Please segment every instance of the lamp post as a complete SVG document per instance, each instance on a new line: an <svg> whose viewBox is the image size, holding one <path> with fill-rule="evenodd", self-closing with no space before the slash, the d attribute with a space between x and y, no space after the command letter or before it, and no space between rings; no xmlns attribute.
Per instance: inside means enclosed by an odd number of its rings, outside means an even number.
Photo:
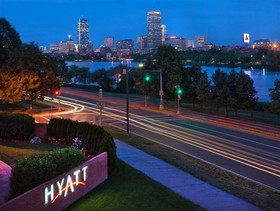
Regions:
<svg viewBox="0 0 280 211"><path fill-rule="evenodd" d="M180 102L181 96L179 95L177 96L178 100L177 109L177 113L175 114L180 114Z"/></svg>
<svg viewBox="0 0 280 211"><path fill-rule="evenodd" d="M129 85L128 81L129 83L129 77L128 75L129 71L128 66L128 62L132 60L133 59L126 59L126 69L123 69L123 74L127 75L126 76L126 124L127 134L129 134L129 86L127 85Z"/></svg>
<svg viewBox="0 0 280 211"><path fill-rule="evenodd" d="M159 109L162 110L164 109L163 104L163 94L162 79L162 70L161 69L159 70L160 74L160 94L159 92L160 98L160 105Z"/></svg>
<svg viewBox="0 0 280 211"><path fill-rule="evenodd" d="M128 92L129 88L128 83L128 67L126 70L126 106L127 122L126 124L127 128L127 134L129 134L129 97Z"/></svg>
<svg viewBox="0 0 280 211"><path fill-rule="evenodd" d="M126 129L128 135L129 133L129 88L128 84L129 86L128 81L128 68L126 65L126 69L123 69L123 74L127 75L126 76Z"/></svg>

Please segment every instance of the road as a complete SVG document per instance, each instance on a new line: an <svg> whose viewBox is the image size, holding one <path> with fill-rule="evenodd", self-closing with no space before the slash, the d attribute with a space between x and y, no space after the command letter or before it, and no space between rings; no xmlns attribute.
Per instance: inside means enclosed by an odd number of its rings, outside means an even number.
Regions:
<svg viewBox="0 0 280 211"><path fill-rule="evenodd" d="M180 115L176 115L176 110L166 110L160 111L153 107L145 108L136 96L130 99L129 120L129 132L139 135L148 139L204 161L244 177L280 191L280 139L279 128L270 127L258 124L201 114L182 109ZM87 121L95 123L96 117L100 117L100 112L95 103L101 100L98 97L98 93L91 93L67 89L63 89L59 98L61 104L67 103L72 106L72 110L62 112L36 116L37 122L47 122L50 116L68 118L81 121ZM110 124L126 130L126 111L125 96L116 94L111 95L103 96L102 101L105 106L102 112L101 124Z"/></svg>

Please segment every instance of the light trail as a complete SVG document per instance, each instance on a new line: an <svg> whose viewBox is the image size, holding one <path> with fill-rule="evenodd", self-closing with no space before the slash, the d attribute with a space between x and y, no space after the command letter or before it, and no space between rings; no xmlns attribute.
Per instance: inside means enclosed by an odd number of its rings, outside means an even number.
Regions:
<svg viewBox="0 0 280 211"><path fill-rule="evenodd" d="M228 139L219 137L219 136L202 132L176 125L164 122L147 117L130 113L130 124L138 128L155 134L162 135L175 141L193 146L200 149L231 160L278 177L280 177L280 169L279 165L280 161L280 153L269 153L264 150ZM105 107L102 112L102 115L121 123L126 123L126 112L119 109L109 107ZM245 138L230 134L228 134L210 129L192 125L192 127L199 128L213 133L222 135L243 141L270 148L276 150L280 150L278 147L272 146ZM90 111L99 112L99 110L95 104L63 97L65 99L73 101L76 103L87 105L84 109ZM154 141L160 144L166 145L166 144L153 140ZM176 149L177 151L181 151L180 149Z"/></svg>

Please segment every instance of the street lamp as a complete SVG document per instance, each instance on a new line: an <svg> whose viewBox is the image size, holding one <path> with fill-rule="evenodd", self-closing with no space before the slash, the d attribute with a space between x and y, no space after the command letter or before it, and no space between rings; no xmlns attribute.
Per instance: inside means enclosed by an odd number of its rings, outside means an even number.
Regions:
<svg viewBox="0 0 280 211"><path fill-rule="evenodd" d="M126 114L127 118L126 116L127 121L126 124L127 130L127 134L129 134L129 97L128 93L129 95L128 89L129 91L128 84L128 69L126 66L126 69L123 69L123 74L127 75L126 76Z"/></svg>
<svg viewBox="0 0 280 211"><path fill-rule="evenodd" d="M128 64L129 61L132 61L132 59L126 59L126 69L123 69L123 74L127 75L126 76L126 120L127 120L126 122L127 134L129 134L129 88L128 84L129 86L128 81L129 83L128 78L129 80L128 73L129 73Z"/></svg>
<svg viewBox="0 0 280 211"><path fill-rule="evenodd" d="M162 70L161 69L159 70L160 74L160 94L159 92L160 98L160 105L159 109L162 110L164 109L163 104L163 96L164 92L163 94L162 80Z"/></svg>

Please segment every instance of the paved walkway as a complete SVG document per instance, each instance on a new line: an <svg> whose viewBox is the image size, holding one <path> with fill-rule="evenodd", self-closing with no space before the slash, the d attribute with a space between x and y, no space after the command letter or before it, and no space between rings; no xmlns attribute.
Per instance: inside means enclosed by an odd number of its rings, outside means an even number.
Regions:
<svg viewBox="0 0 280 211"><path fill-rule="evenodd" d="M261 210L253 205L217 188L210 185L175 167L159 159L152 156L129 145L116 139L115 138L115 142L117 147L117 152L118 158L122 160L128 164L141 171L156 181L171 189L180 195L209 210L213 210L217 211L222 210L231 211L250 211Z"/></svg>
<svg viewBox="0 0 280 211"><path fill-rule="evenodd" d="M152 156L129 145L116 139L115 141L117 148L117 154L119 158L128 164L141 171L156 181L171 189L180 195L209 210L213 210L217 211L222 210L231 211L251 211L260 210L260 209L251 204L225 192L202 181L179 169L163 161ZM0 160L0 207L5 201L5 197L9 191L9 180L12 168Z"/></svg>

